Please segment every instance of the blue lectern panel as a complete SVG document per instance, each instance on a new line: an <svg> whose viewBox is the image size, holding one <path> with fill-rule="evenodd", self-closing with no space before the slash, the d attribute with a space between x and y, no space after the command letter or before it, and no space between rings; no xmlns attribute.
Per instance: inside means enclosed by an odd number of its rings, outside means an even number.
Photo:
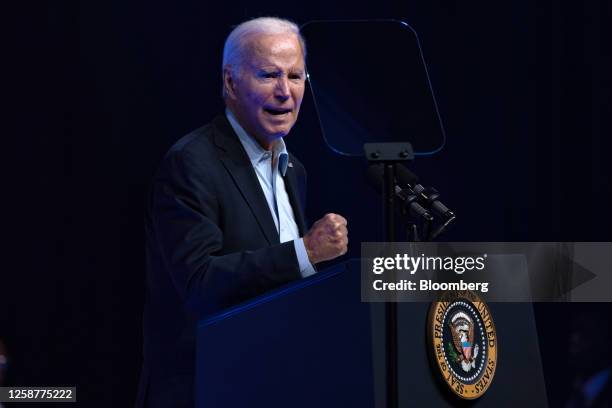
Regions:
<svg viewBox="0 0 612 408"><path fill-rule="evenodd" d="M351 261L200 322L198 329L196 391L196 407L369 407L385 407L385 376L384 303L361 303L359 262ZM512 405L521 406L547 406L546 395L532 305L528 303L489 303L498 334L498 363L493 383L485 395L469 404L483 408ZM446 386L440 384L430 363L425 329L429 303L400 303L398 309L399 407L442 407L463 406L462 402L447 392Z"/></svg>
<svg viewBox="0 0 612 408"><path fill-rule="evenodd" d="M337 267L234 309L224 314L201 322L198 329L196 395L197 407L372 407L374 403L373 391L370 310L368 304L360 302L359 263L351 262Z"/></svg>

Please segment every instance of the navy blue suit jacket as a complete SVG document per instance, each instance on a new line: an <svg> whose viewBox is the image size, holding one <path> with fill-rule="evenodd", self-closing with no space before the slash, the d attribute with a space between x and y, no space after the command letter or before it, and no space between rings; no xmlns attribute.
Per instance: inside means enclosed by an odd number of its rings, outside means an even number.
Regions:
<svg viewBox="0 0 612 408"><path fill-rule="evenodd" d="M153 181L147 209L146 227L147 290L144 317L144 362L137 405L153 407L192 407L194 403L195 340L196 324L199 318L240 302L301 277L293 242L281 243L265 197L250 161L225 115L216 118L209 124L186 135L173 146L163 160ZM304 233L305 226L304 215L306 176L304 168L291 154L284 180L300 233Z"/></svg>

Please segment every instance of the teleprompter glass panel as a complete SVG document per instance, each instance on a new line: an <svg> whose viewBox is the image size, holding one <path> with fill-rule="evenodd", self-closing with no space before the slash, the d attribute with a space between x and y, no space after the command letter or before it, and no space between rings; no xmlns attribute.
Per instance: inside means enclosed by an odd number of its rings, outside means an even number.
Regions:
<svg viewBox="0 0 612 408"><path fill-rule="evenodd" d="M363 144L370 142L411 142L417 155L427 155L439 151L445 143L445 134L418 38L416 32L406 23L393 20L359 20L355 21L315 21L304 24L301 29L306 41L308 53L307 60L308 79L325 141L332 150L345 155L354 156L363 155Z"/></svg>

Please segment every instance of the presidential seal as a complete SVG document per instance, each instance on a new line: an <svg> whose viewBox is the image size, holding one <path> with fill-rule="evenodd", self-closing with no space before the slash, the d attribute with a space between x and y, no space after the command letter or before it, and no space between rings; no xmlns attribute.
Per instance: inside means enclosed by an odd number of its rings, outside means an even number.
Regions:
<svg viewBox="0 0 612 408"><path fill-rule="evenodd" d="M438 301L432 303L428 317L428 346L431 350L432 362L435 371L439 372L441 378L454 394L463 399L474 399L483 395L490 386L494 376L497 364L497 353L498 341L494 323L489 309L484 301L471 291L446 292Z"/></svg>

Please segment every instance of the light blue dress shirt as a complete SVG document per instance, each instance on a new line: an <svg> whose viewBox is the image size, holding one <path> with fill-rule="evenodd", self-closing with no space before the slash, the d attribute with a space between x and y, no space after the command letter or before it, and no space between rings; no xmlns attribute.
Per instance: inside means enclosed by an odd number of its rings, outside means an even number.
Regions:
<svg viewBox="0 0 612 408"><path fill-rule="evenodd" d="M233 129L237 135L251 162L267 201L273 219L280 238L281 243L293 240L301 275L305 277L315 274L315 270L309 260L303 240L299 235L299 231L295 219L293 210L285 186L283 178L290 163L286 146L282 138L274 143L271 151L264 150L255 139L246 133L230 110L226 108L226 115Z"/></svg>

